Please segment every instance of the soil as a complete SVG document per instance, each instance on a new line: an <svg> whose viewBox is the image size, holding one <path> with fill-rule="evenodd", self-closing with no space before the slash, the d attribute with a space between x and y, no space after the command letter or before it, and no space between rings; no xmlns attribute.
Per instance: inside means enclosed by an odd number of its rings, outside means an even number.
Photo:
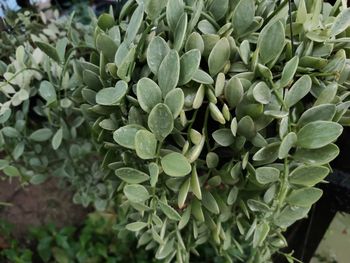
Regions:
<svg viewBox="0 0 350 263"><path fill-rule="evenodd" d="M23 187L18 180L12 180L12 182L0 179L0 202L9 203L9 206L0 206L0 220L3 220L15 226L12 235L19 239L24 238L26 233L30 227L44 225L48 223L53 223L58 227L70 225L80 225L89 211L81 206L73 204L72 200L73 192L64 187L60 186L56 179L51 179L40 185L30 185Z"/></svg>

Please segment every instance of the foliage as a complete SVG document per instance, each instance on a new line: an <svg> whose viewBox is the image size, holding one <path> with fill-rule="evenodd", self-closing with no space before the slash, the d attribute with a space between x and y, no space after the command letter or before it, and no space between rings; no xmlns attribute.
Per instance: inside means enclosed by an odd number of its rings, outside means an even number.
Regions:
<svg viewBox="0 0 350 263"><path fill-rule="evenodd" d="M92 34L85 37L85 43L78 43L81 36L70 37L70 21L67 27L67 37L57 41L35 40L37 48L25 53L23 46L17 49L15 62L5 68L0 111L4 126L1 133L4 139L2 144L10 157L21 156L2 161L4 172L10 176L21 174L35 182L52 169L60 174L71 173L70 178L92 180L94 199L83 199L89 188L77 183L83 191L74 200L85 204L93 200L99 209L116 204L118 217L115 229L120 233L135 232L139 246L155 252L155 258L163 262L190 262L190 254L198 255L202 244L209 245L229 262L271 262L271 256L287 244L281 233L294 222L306 216L311 206L322 196L322 191L314 186L324 180L330 170L329 164L340 152L334 143L349 120L349 80L350 66L348 61L350 10L339 1L333 6L322 1L295 1L289 18L288 0L278 4L270 1L236 0L128 0L117 19L112 12L99 16ZM91 123L91 132L97 152L92 151L92 140L86 126ZM34 52L47 54L39 60ZM83 170L73 156L81 158ZM82 153L78 145L88 145ZM51 139L52 147L44 147ZM52 164L57 157L60 165ZM87 49L91 56L85 56Z"/></svg>

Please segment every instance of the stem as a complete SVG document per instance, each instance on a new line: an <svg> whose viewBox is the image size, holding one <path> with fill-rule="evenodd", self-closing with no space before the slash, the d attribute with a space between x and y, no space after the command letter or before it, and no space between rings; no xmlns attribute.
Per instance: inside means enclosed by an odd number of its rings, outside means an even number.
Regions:
<svg viewBox="0 0 350 263"><path fill-rule="evenodd" d="M284 201L288 192L288 185L289 167L289 163L288 158L285 158L284 161L284 165L283 180L281 186L280 193L279 191L278 199L277 212L279 213L284 203Z"/></svg>
<svg viewBox="0 0 350 263"><path fill-rule="evenodd" d="M270 78L269 81L268 79L270 85L271 85L273 91L279 102L283 108L284 110L288 111L288 108L285 103L283 99L277 91L277 87L276 86Z"/></svg>

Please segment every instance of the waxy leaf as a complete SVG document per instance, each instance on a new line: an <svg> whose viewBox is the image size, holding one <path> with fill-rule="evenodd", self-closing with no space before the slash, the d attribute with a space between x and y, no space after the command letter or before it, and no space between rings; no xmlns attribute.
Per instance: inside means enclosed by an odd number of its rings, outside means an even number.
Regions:
<svg viewBox="0 0 350 263"><path fill-rule="evenodd" d="M268 223L266 222L264 222L260 224L256 227L255 233L254 231L253 242L253 247L255 247L255 248L263 245L263 243L267 237L269 233L270 229L270 227Z"/></svg>
<svg viewBox="0 0 350 263"><path fill-rule="evenodd" d="M281 212L275 219L274 223L278 226L284 228L286 228L293 224L296 221L305 217L308 213L310 209L310 207L298 207L286 206Z"/></svg>
<svg viewBox="0 0 350 263"><path fill-rule="evenodd" d="M189 191L190 185L190 179L187 179L182 185L179 191L178 198L178 206L181 210L182 209L184 205Z"/></svg>
<svg viewBox="0 0 350 263"><path fill-rule="evenodd" d="M167 217L172 220L176 221L180 221L181 219L181 217L177 211L173 208L167 204L163 202L159 201L158 203L160 207L160 208Z"/></svg>
<svg viewBox="0 0 350 263"><path fill-rule="evenodd" d="M309 123L322 120L323 121L331 121L333 118L336 112L336 106L333 104L323 104L325 105L320 105L309 109L302 114L298 121L298 126L302 127L303 126Z"/></svg>
<svg viewBox="0 0 350 263"><path fill-rule="evenodd" d="M271 98L271 91L270 89L265 82L260 82L254 87L253 92L253 96L256 101L262 104L267 104L270 102Z"/></svg>
<svg viewBox="0 0 350 263"><path fill-rule="evenodd" d="M135 138L136 134L139 130L144 129L142 126L134 124L130 124L132 125L127 125L120 128L113 133L113 138L115 142L124 147L131 149L135 149Z"/></svg>
<svg viewBox="0 0 350 263"><path fill-rule="evenodd" d="M202 195L201 188L197 172L196 167L193 167L191 175L191 188L194 195L200 200L202 199Z"/></svg>
<svg viewBox="0 0 350 263"><path fill-rule="evenodd" d="M235 107L242 101L244 93L244 90L241 82L238 77L234 77L229 80L225 89L225 97L227 102L231 109Z"/></svg>
<svg viewBox="0 0 350 263"><path fill-rule="evenodd" d="M200 52L202 54L204 50L204 43L203 39L199 33L197 32L192 32L187 39L187 41L185 47L186 52L187 52L193 49L198 49Z"/></svg>
<svg viewBox="0 0 350 263"><path fill-rule="evenodd" d="M323 192L321 189L310 187L312 188L304 188L296 190L293 190L289 196L287 197L286 201L291 205L302 207L309 207L319 200L321 197Z"/></svg>
<svg viewBox="0 0 350 263"><path fill-rule="evenodd" d="M247 138L247 139L251 139L257 135L257 133L253 119L249 116L245 116L238 122L237 129L237 134L241 135Z"/></svg>
<svg viewBox="0 0 350 263"><path fill-rule="evenodd" d="M282 76L279 85L280 88L283 88L289 85L292 81L296 72L299 62L299 58L300 57L296 56L294 57L286 63L282 72Z"/></svg>
<svg viewBox="0 0 350 263"><path fill-rule="evenodd" d="M350 8L346 8L348 9L345 9L337 16L335 21L331 29L331 35L334 36L335 36L346 30L350 25Z"/></svg>
<svg viewBox="0 0 350 263"><path fill-rule="evenodd" d="M135 149L138 156L142 159L151 159L155 158L157 147L157 140L154 134L146 130L140 130L136 133L135 138Z"/></svg>
<svg viewBox="0 0 350 263"><path fill-rule="evenodd" d="M198 69L200 64L201 58L201 54L199 50L197 49L192 49L184 54L180 59L180 70L179 85L184 85L191 81L194 75Z"/></svg>
<svg viewBox="0 0 350 263"><path fill-rule="evenodd" d="M168 1L168 3L166 9L166 16L167 22L169 26L171 31L174 32L176 28L178 22L180 18L184 12L184 5L183 0L174 0L172 1Z"/></svg>
<svg viewBox="0 0 350 263"><path fill-rule="evenodd" d="M186 157L179 153L174 152L169 154L168 154L161 159L161 164L164 171L167 175L174 177L181 177L185 176L191 172L191 166Z"/></svg>
<svg viewBox="0 0 350 263"><path fill-rule="evenodd" d="M308 164L321 165L329 163L337 157L339 153L339 148L334 144L330 144L318 149L297 149L297 150L293 156L294 159L300 162L302 162Z"/></svg>
<svg viewBox="0 0 350 263"><path fill-rule="evenodd" d="M328 175L330 171L327 167L321 166L300 166L293 170L292 172L289 176L289 181L292 185L293 184L311 187L322 181Z"/></svg>
<svg viewBox="0 0 350 263"><path fill-rule="evenodd" d="M133 232L137 232L141 230L147 226L148 224L144 222L133 222L135 223L130 223L125 226L126 229Z"/></svg>
<svg viewBox="0 0 350 263"><path fill-rule="evenodd" d="M123 180L124 181L130 184L138 184L149 180L149 176L145 173L138 170L131 168L125 167L123 168L117 169L115 172L116 176Z"/></svg>
<svg viewBox="0 0 350 263"><path fill-rule="evenodd" d="M118 81L115 87L104 88L97 92L96 97L96 103L100 105L108 106L112 106L118 104L122 98L126 95L128 88L128 84L124 81Z"/></svg>
<svg viewBox="0 0 350 263"><path fill-rule="evenodd" d="M160 66L163 60L170 50L169 47L163 38L157 36L152 39L152 40L149 45L147 51L147 63L149 67L154 74L157 74Z"/></svg>
<svg viewBox="0 0 350 263"><path fill-rule="evenodd" d="M170 109L169 108L166 104L160 103L153 108L148 117L148 125L150 129L159 141L161 141L169 135L172 131L174 127L174 119Z"/></svg>
<svg viewBox="0 0 350 263"><path fill-rule="evenodd" d="M42 98L45 99L48 104L49 104L56 101L57 98L56 91L54 87L50 82L46 81L42 81L40 84L39 93Z"/></svg>
<svg viewBox="0 0 350 263"><path fill-rule="evenodd" d="M290 150L296 145L297 140L297 136L294 132L290 132L284 137L282 141L279 149L278 156L280 159L287 158Z"/></svg>
<svg viewBox="0 0 350 263"><path fill-rule="evenodd" d="M209 211L214 214L219 214L220 212L220 210L217 202L213 196L209 191L203 191L202 199L202 203L205 208Z"/></svg>
<svg viewBox="0 0 350 263"><path fill-rule="evenodd" d="M128 43L129 44L133 42L140 28L143 21L144 10L144 6L143 4L139 4L132 15L126 31L125 38L126 43Z"/></svg>
<svg viewBox="0 0 350 263"><path fill-rule="evenodd" d="M44 42L38 42L40 41L36 42L35 41L36 46L40 49L47 55L52 59L57 62L59 63L60 61L60 59L57 51L53 46L49 44Z"/></svg>
<svg viewBox="0 0 350 263"><path fill-rule="evenodd" d="M142 203L148 200L150 196L148 191L144 186L137 184L133 184L129 185L126 185L124 188L124 193L128 200L135 203Z"/></svg>
<svg viewBox="0 0 350 263"><path fill-rule="evenodd" d="M255 1L253 0L240 0L237 5L233 13L232 19L232 23L235 31L238 36L239 36L246 32L246 31L252 23L254 19L255 11Z"/></svg>
<svg viewBox="0 0 350 263"><path fill-rule="evenodd" d="M63 129L61 128L59 129L58 129L54 136L53 136L51 144L52 144L52 148L55 150L57 150L61 144L63 137Z"/></svg>
<svg viewBox="0 0 350 263"><path fill-rule="evenodd" d="M102 53L108 61L113 61L114 58L117 51L118 47L111 37L103 33L102 33L98 35L96 41L96 46L97 50L102 52Z"/></svg>
<svg viewBox="0 0 350 263"><path fill-rule="evenodd" d="M188 18L186 13L183 13L178 22L176 27L174 35L175 35L175 38L173 46L174 49L179 52L182 48L186 34L188 22Z"/></svg>
<svg viewBox="0 0 350 263"><path fill-rule="evenodd" d="M303 75L302 77L298 79L287 93L284 100L287 107L291 107L301 100L304 97L308 94L311 89L312 82L310 77L307 75Z"/></svg>
<svg viewBox="0 0 350 263"><path fill-rule="evenodd" d="M193 76L192 79L195 81L199 83L205 84L209 84L209 85L214 83L214 81L209 74L204 71L200 69L199 68Z"/></svg>
<svg viewBox="0 0 350 263"><path fill-rule="evenodd" d="M141 108L146 112L150 112L155 106L156 105L162 101L162 94L160 89L158 85L152 80L148 78L143 78L138 81L136 89L137 97L139 103Z"/></svg>
<svg viewBox="0 0 350 263"><path fill-rule="evenodd" d="M281 172L277 169L272 167L260 167L256 169L255 173L257 181L262 184L268 184L273 182L278 181L280 173Z"/></svg>
<svg viewBox="0 0 350 263"><path fill-rule="evenodd" d="M220 145L226 147L230 145L234 142L234 138L230 129L223 128L223 129L216 130L212 135L213 139Z"/></svg>
<svg viewBox="0 0 350 263"><path fill-rule="evenodd" d="M177 88L168 93L165 98L164 101L164 103L168 106L172 113L174 119L176 119L180 114L184 106L184 94L182 90L183 89Z"/></svg>
<svg viewBox="0 0 350 263"><path fill-rule="evenodd" d="M106 14L101 14L98 19L97 24L103 31L105 31L109 29L114 26L115 22L113 16L110 15L110 14L104 13Z"/></svg>
<svg viewBox="0 0 350 263"><path fill-rule="evenodd" d="M29 139L38 142L43 142L49 140L53 134L53 133L50 129L46 128L42 128L42 129L37 130L32 133L29 137Z"/></svg>
<svg viewBox="0 0 350 263"><path fill-rule="evenodd" d="M158 75L158 83L160 88L162 92L163 97L165 97L167 93L176 88L176 87L178 83L180 72L180 62L178 54L175 50L171 50L165 57L161 64L160 65Z"/></svg>
<svg viewBox="0 0 350 263"><path fill-rule="evenodd" d="M297 145L302 148L311 149L317 149L327 145L333 142L342 134L343 128L340 124L334 122L328 121L314 121L303 126L297 134L298 139L297 141Z"/></svg>
<svg viewBox="0 0 350 263"><path fill-rule="evenodd" d="M221 38L215 45L209 56L208 60L209 70L211 76L214 76L222 70L227 62L230 58L230 46L229 42L227 38Z"/></svg>
<svg viewBox="0 0 350 263"><path fill-rule="evenodd" d="M259 50L260 59L262 64L266 64L277 58L283 49L285 44L285 34L284 27L281 21L278 21L264 28L263 29L260 34L259 37L257 46ZM243 13L242 15L244 15L244 11Z"/></svg>

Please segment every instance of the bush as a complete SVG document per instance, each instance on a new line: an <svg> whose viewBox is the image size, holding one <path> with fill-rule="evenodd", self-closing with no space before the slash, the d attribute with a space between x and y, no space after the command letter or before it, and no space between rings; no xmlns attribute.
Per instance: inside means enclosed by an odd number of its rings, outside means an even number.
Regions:
<svg viewBox="0 0 350 263"><path fill-rule="evenodd" d="M32 127L28 121L21 125L6 121L15 118L13 107L37 98L37 107L27 105L27 112L43 112L45 127L22 136L26 140L25 146L48 150L44 158L60 153L41 146L50 139L56 146L59 129L66 136L61 147L69 147L64 156L79 156L89 163L76 142L81 136L91 144L86 128L70 132L72 116L62 120L61 113L76 112L84 124L90 124L96 152L96 164L100 159L101 168L94 166L89 175L89 165L85 163L84 175L72 174L73 181L80 176L93 181L97 195L85 202L86 189L77 184L78 194L74 200L87 204L92 200L100 210L115 204L118 216L116 227L122 237L126 230L134 232L138 239L138 246L155 251L155 259L167 262L190 262L190 253L198 254L202 244L209 244L229 262L271 262L271 256L287 244L282 234L284 230L296 221L306 216L312 205L323 195L315 185L324 181L330 170L329 164L340 152L334 143L349 122L349 63L347 59L350 9L340 6L340 0L334 6L320 1L299 1L289 9L287 0L278 5L267 1L242 0L238 1L214 0L130 1L123 8L118 19L112 13L101 15L97 21L92 40L86 39L90 57L83 56L76 50L86 50L71 39L67 47L58 40L56 48L42 40L35 44L47 55L44 69L50 81L39 80L40 85L32 86L26 96L21 96L29 87L6 77L5 86L15 88L14 96L3 96L1 111L5 124L2 133L6 138L2 145L11 149L11 140L17 139L22 127ZM18 170L14 160L4 163L4 171L9 175ZM51 111L58 107L55 132L50 128ZM63 162L72 164L72 170L64 166L65 171L82 171L74 161ZM70 99L69 110L62 109L62 98ZM49 68L59 68L53 80ZM24 98L17 104L13 102L15 96ZM7 67L12 74L19 70Z"/></svg>

